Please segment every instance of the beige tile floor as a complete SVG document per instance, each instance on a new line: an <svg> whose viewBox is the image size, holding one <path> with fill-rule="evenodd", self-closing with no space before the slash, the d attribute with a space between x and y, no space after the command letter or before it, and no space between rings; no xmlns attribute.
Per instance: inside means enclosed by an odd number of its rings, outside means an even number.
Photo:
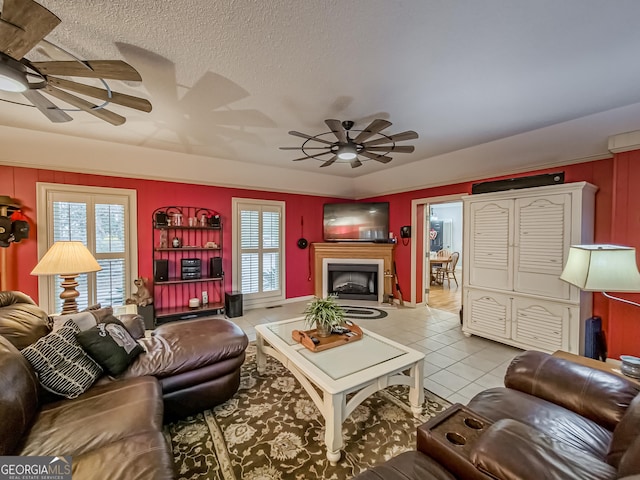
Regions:
<svg viewBox="0 0 640 480"><path fill-rule="evenodd" d="M452 402L459 402L465 404L477 393L487 388L503 385L503 377L510 360L522 350L475 336L468 338L462 334L458 314L426 307L415 308L387 308L388 316L382 319L358 320L358 325L425 353L424 368L425 388ZM243 329L251 340L255 340L255 325L301 316L307 302L294 302L277 307L245 311L243 316L231 319ZM343 302L349 306L358 302Z"/></svg>

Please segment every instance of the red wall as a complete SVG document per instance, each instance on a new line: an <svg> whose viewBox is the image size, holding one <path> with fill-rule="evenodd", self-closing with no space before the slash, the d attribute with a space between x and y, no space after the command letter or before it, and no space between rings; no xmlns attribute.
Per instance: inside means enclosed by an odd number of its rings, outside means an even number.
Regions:
<svg viewBox="0 0 640 480"><path fill-rule="evenodd" d="M610 237L611 243L640 247L640 150L616 154L614 159L611 233ZM640 356L640 310L635 306L615 301L608 301L608 309L604 309L602 315L609 318L609 328L607 334L608 345L610 354L617 357L621 354ZM640 294L617 294L613 294L640 303Z"/></svg>
<svg viewBox="0 0 640 480"><path fill-rule="evenodd" d="M62 172L24 168L0 166L0 195L8 195L20 201L24 207L23 212L30 219L31 232L28 239L5 249L7 275L4 281L5 288L23 291L38 301L37 277L31 276L30 272L37 263L36 221L36 182L43 182L133 189L137 191L138 241L139 276L153 277L152 258L152 213L156 208L169 205L201 206L217 210L221 215L224 228L223 244L224 248L223 268L225 272L225 290L231 290L231 198L236 197L286 201L286 234L285 239L286 269L286 298L292 298L314 294L309 271L309 248L302 250L298 248L296 243L301 234L301 219L304 219L304 235L310 243L322 241L322 224L323 204L328 201L340 201L338 199L199 185Z"/></svg>
<svg viewBox="0 0 640 480"><path fill-rule="evenodd" d="M28 274L37 262L35 223L36 181L136 189L138 193L139 274L152 277L151 232L151 213L158 207L172 204L205 206L219 210L226 227L230 226L231 200L232 196L286 201L286 298L292 298L313 294L313 287L310 277L309 249L301 250L295 244L300 235L300 220L304 217L304 236L311 242L322 241L322 205L328 201L344 201L339 199L248 190L80 174L0 166L0 195L8 195L22 201L25 213L31 219L32 233L29 239L5 249L7 257L6 288L22 290L37 300L37 279ZM616 155L613 159L609 159L468 182L370 198L361 201L390 201L390 230L398 236L401 225L410 225L411 201L415 199L471 192L472 183L516 176L565 171L565 182L587 181L599 187L596 197L595 232L594 241L598 243L618 243L640 247L640 179L640 150ZM640 322L637 308L609 301L600 294L594 294L594 314L602 316L608 340L610 356L617 357L621 354L640 355ZM410 243L405 247L399 239L396 251L396 259L399 281L405 297L409 297L410 275ZM231 272L230 258L231 230L225 227L224 238L224 270ZM225 275L225 289L231 289L231 274Z"/></svg>

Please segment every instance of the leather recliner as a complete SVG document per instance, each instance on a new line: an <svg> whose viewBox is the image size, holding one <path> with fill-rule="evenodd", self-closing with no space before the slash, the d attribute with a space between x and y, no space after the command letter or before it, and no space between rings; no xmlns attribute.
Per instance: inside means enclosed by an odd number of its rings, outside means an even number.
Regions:
<svg viewBox="0 0 640 480"><path fill-rule="evenodd" d="M640 386L616 374L598 370L541 352L527 351L514 358L505 374L505 387L487 389L474 397L465 408L487 420L487 425L472 445L462 448L456 444L448 445L433 432L437 425L459 405L454 405L417 429L417 451L404 453L379 466L358 475L356 480L460 479L479 480L582 479L589 480L640 479Z"/></svg>

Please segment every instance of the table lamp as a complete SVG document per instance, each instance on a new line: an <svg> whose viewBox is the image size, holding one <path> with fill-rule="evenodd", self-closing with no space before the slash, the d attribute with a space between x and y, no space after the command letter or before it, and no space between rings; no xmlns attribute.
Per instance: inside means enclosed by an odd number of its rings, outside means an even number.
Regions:
<svg viewBox="0 0 640 480"><path fill-rule="evenodd" d="M59 275L62 279L61 287L64 289L60 296L63 301L62 315L77 313L78 309L76 299L80 295L76 288L78 285L76 278L79 274L98 271L102 269L90 252L81 242L71 241L59 241L54 243L32 271L31 275Z"/></svg>
<svg viewBox="0 0 640 480"><path fill-rule="evenodd" d="M640 292L640 275L636 262L636 252L635 248L623 246L602 244L603 245L571 245L566 265L559 278L585 291L600 292L607 298L640 307L639 303L611 295L607 292ZM640 359L627 355L621 355L623 373L637 378L640 374Z"/></svg>
<svg viewBox="0 0 640 480"><path fill-rule="evenodd" d="M640 292L640 273L637 269L635 248L623 246L602 244L580 245L571 246L566 265L559 278L585 291L601 292L605 297L640 307L638 303L611 295L606 292Z"/></svg>

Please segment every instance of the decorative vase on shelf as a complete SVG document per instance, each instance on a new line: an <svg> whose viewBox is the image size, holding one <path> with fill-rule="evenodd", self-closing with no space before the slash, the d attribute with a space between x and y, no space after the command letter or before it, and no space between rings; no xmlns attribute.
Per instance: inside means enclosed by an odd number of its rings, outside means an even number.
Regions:
<svg viewBox="0 0 640 480"><path fill-rule="evenodd" d="M317 335L320 337L327 337L331 335L333 327L342 325L344 318L344 310L340 305L336 303L336 296L330 296L326 298L321 298L315 297L313 301L307 305L304 311L306 325L317 328Z"/></svg>

